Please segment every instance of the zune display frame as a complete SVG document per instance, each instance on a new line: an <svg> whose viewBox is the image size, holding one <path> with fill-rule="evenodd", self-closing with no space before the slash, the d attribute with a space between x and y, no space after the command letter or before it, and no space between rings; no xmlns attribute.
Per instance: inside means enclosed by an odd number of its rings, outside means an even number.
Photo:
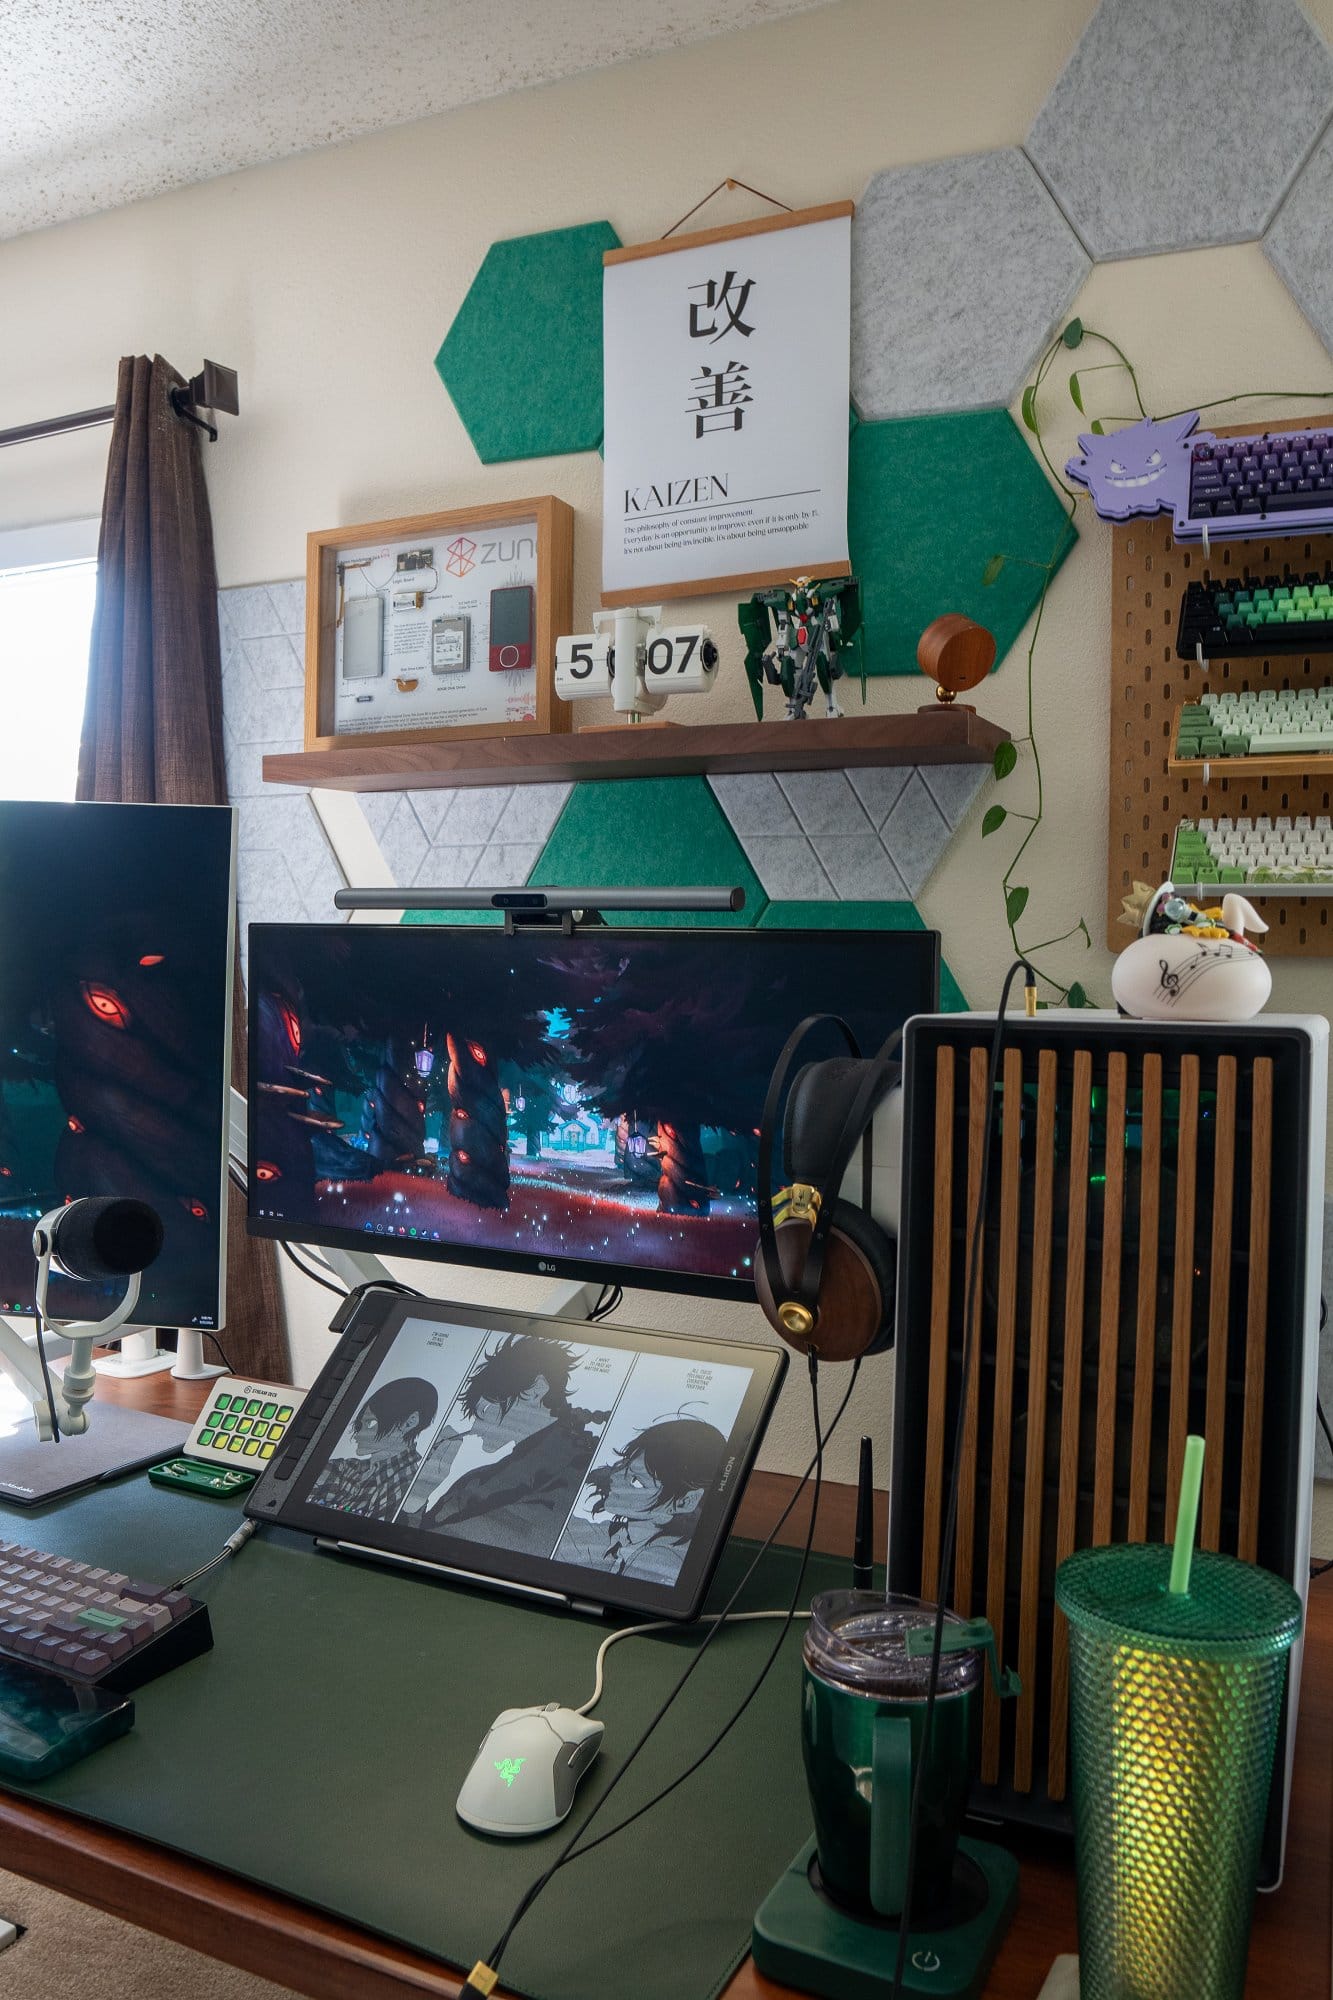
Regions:
<svg viewBox="0 0 1333 2000"><path fill-rule="evenodd" d="M938 1002L939 940L937 932L666 926L515 930L479 925L253 925L250 929L249 1229L255 1235L566 1279L590 1279L752 1303L758 1237L758 1140L768 1083L789 1032L800 1020L836 1009L865 1049ZM811 1060L845 1048L833 1034L809 1043Z"/></svg>
<svg viewBox="0 0 1333 2000"><path fill-rule="evenodd" d="M698 1616L789 1364L785 1350L769 1345L671 1334L613 1324L501 1311L372 1291L365 1293L292 1425L289 1437L246 1500L246 1515L307 1534L343 1553L422 1568L449 1579L585 1611L618 1610L684 1622ZM390 1432L414 1460L407 1474L391 1466ZM631 1543L635 1521L613 1511L619 1498L632 1510L643 1493L640 1536ZM416 1405L434 1395L436 1408L426 1417ZM363 1491L372 1513L355 1511ZM468 1448L461 1474L452 1461ZM577 1559L557 1560L561 1546Z"/></svg>

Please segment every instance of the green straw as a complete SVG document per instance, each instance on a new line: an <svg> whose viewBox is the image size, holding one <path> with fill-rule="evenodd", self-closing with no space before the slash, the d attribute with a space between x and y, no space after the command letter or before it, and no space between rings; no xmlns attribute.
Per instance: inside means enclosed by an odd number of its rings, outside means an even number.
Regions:
<svg viewBox="0 0 1333 2000"><path fill-rule="evenodd" d="M1170 1594L1188 1594L1202 1483L1205 1443L1201 1436L1190 1434L1186 1441L1169 1585Z"/></svg>

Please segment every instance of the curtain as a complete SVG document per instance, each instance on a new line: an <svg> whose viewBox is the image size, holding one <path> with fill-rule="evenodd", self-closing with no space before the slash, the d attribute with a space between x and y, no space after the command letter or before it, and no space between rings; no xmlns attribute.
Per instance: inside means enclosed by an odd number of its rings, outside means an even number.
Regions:
<svg viewBox="0 0 1333 2000"><path fill-rule="evenodd" d="M161 357L138 356L120 361L100 536L98 582L77 788L79 800L208 804L226 803L216 569L199 430L173 410L169 392L185 382ZM228 1183L226 1349L237 1372L286 1381L291 1370L273 1245L246 1234L243 1201ZM243 1092L246 1073L245 1018L238 967L233 972L233 1081Z"/></svg>

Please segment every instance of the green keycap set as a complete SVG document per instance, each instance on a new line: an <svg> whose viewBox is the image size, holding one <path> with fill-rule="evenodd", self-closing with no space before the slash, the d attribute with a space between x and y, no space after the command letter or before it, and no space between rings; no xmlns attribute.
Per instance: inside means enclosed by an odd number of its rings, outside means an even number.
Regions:
<svg viewBox="0 0 1333 2000"><path fill-rule="evenodd" d="M1308 892L1333 891L1333 822L1328 815L1303 815L1293 818L1223 817L1181 821L1176 833L1170 873L1171 882L1181 890L1238 887L1258 888L1297 885Z"/></svg>
<svg viewBox="0 0 1333 2000"><path fill-rule="evenodd" d="M1177 758L1213 758L1279 754L1295 758L1333 754L1333 684L1322 687L1203 695L1199 703L1186 704L1181 712L1176 748Z"/></svg>
<svg viewBox="0 0 1333 2000"><path fill-rule="evenodd" d="M1248 577L1226 581L1191 582L1182 601L1176 652L1182 660L1259 657L1276 653L1307 653L1333 650L1333 571L1320 575L1260 579Z"/></svg>
<svg viewBox="0 0 1333 2000"><path fill-rule="evenodd" d="M286 1385L247 1381L226 1376L219 1378L184 1447L185 1455L214 1463L223 1455L242 1466L251 1465L257 1470L274 1455L302 1401L304 1393Z"/></svg>

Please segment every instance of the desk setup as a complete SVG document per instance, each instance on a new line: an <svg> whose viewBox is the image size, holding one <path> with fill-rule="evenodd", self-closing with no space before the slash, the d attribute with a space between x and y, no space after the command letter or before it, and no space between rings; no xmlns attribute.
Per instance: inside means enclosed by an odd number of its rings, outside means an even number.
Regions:
<svg viewBox="0 0 1333 2000"><path fill-rule="evenodd" d="M0 1824L8 1866L311 1995L750 2000L801 1992L864 2000L1078 1992L1060 1958L1081 1950L1083 1999L1210 2000L1327 1992L1333 1805L1333 1599L1309 1577L1327 1024L1274 1014L1243 1023L1006 1013L1017 965L992 1015L940 1016L934 935L633 927L524 896L500 926L253 925L249 939L250 1087L244 1133L224 1113L230 825L221 828L222 954L201 958L199 889L159 866L150 908L98 922L1 996L2 1359L35 1413L0 1451ZM225 1377L96 1374L90 1348L143 1315L221 1283L215 1153L246 1187L251 1231L298 1246L336 1291L332 1353L308 1389ZM100 894L94 850L188 828L185 808L0 807L75 896ZM660 1335L617 1318L621 1283L759 1305L779 1340ZM864 1369L894 1408L893 1462L852 1490L823 1480L824 1450ZM545 1274L566 1287L547 1314L464 1306L442 1297L444 1261ZM809 1385L811 1461L800 1478L753 1471L793 1349ZM113 1410L162 1427L111 1455L85 1452ZM389 1277L375 1250L412 1260L424 1290ZM25 920L6 873L0 928ZM42 1465L5 1483L6 1449ZM43 1335L71 1342L62 1377Z"/></svg>

